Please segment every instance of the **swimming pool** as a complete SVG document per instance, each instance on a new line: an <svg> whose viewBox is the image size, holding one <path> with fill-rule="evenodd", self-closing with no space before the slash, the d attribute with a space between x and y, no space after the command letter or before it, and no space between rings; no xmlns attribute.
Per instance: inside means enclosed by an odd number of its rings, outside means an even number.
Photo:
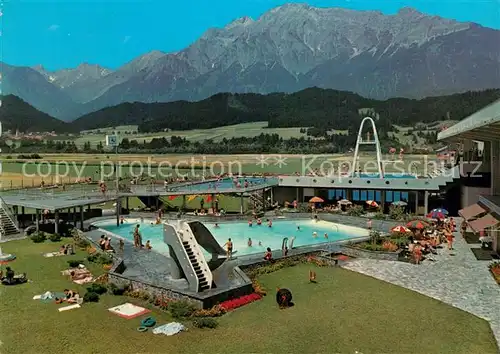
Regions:
<svg viewBox="0 0 500 354"><path fill-rule="evenodd" d="M277 178L255 177L240 177L236 178L225 178L218 181L212 181L188 184L173 187L169 190L174 191L181 191L204 192L214 192L226 190L231 190L237 188L249 188L259 186L263 186L269 184L277 184L278 180ZM236 180L241 186L236 187Z"/></svg>
<svg viewBox="0 0 500 354"><path fill-rule="evenodd" d="M213 224L205 224L222 247L227 242L228 238L232 239L234 250L239 255L248 255L258 253L264 253L268 246L273 250L281 250L283 238L288 237L288 246L294 236L293 247L308 246L328 242L341 241L368 236L368 230L324 221L298 220L286 220L274 221L271 228L264 224L259 226L254 224L251 228L247 222L234 222L220 223L218 228ZM151 225L150 221L146 221L140 225L143 241L150 240L153 248L159 252L168 254L168 247L163 241L163 225ZM113 220L94 224L98 227L131 242L133 241L133 230L137 222L132 220L117 227ZM248 246L248 238L252 238L252 247ZM315 231L318 237L312 236ZM328 238L323 237L326 232Z"/></svg>

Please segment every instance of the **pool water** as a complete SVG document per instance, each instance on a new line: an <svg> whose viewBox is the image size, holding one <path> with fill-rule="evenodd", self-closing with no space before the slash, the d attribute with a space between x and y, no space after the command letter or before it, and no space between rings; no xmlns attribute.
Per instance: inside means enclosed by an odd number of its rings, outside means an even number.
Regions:
<svg viewBox="0 0 500 354"><path fill-rule="evenodd" d="M186 190L199 192L218 191L237 188L234 183L236 180L240 183L241 187L238 188L244 188L245 184L245 181L248 182L248 187L252 187L265 185L271 183L277 183L277 178L255 177L240 177L235 179L229 178L222 179L219 181L214 181L191 184L186 185L172 188L172 190Z"/></svg>
<svg viewBox="0 0 500 354"><path fill-rule="evenodd" d="M384 179L389 179L412 178L416 178L416 176L415 175L400 173L388 173L384 174ZM358 178L378 178L381 176L377 173L360 173Z"/></svg>
<svg viewBox="0 0 500 354"><path fill-rule="evenodd" d="M328 242L346 240L369 235L368 231L360 228L355 228L324 221L302 220L288 220L284 221L274 221L271 228L264 224L259 226L255 224L251 227L245 222L236 222L220 223L218 228L213 224L205 224L222 247L230 237L233 243L233 248L237 255L246 255L258 253L264 253L268 246L273 250L281 250L283 238L287 237L289 247L292 237L296 237L293 243L294 247L306 246ZM161 253L168 254L168 247L163 241L163 225L152 225L145 222L140 226L143 242L150 240L153 248ZM126 223L119 226L113 225L97 225L101 228L133 242L133 231L136 223ZM252 239L252 247L248 246L248 238ZM315 231L318 237L312 236ZM323 237L326 232L328 238Z"/></svg>

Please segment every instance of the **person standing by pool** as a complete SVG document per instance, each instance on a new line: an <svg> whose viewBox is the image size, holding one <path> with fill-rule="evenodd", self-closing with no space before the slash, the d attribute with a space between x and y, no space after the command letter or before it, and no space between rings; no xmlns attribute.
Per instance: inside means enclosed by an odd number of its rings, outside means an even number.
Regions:
<svg viewBox="0 0 500 354"><path fill-rule="evenodd" d="M227 242L226 242L224 246L226 247L227 251L227 258L230 259L231 259L233 250L233 244L231 238L229 238Z"/></svg>
<svg viewBox="0 0 500 354"><path fill-rule="evenodd" d="M368 230L372 230L372 221L370 218L367 222L367 228Z"/></svg>
<svg viewBox="0 0 500 354"><path fill-rule="evenodd" d="M134 247L138 248L142 248L142 238L140 233L139 230L140 225L138 224L137 224L134 231L133 235L134 241Z"/></svg>
<svg viewBox="0 0 500 354"><path fill-rule="evenodd" d="M102 251L103 250L104 252L105 248L106 239L105 235L101 235L100 242L99 240L99 245Z"/></svg>

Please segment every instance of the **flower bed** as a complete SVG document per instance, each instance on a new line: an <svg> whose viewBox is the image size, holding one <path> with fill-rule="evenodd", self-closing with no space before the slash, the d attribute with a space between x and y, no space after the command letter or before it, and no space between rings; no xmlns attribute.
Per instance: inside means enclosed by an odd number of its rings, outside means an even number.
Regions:
<svg viewBox="0 0 500 354"><path fill-rule="evenodd" d="M220 307L226 311L230 311L248 304L255 301L259 300L263 297L262 296L256 293L251 293L253 294L245 295L244 296L234 299L225 301L220 304Z"/></svg>
<svg viewBox="0 0 500 354"><path fill-rule="evenodd" d="M489 265L490 273L491 271L492 275L498 284L500 285L500 262L494 262Z"/></svg>

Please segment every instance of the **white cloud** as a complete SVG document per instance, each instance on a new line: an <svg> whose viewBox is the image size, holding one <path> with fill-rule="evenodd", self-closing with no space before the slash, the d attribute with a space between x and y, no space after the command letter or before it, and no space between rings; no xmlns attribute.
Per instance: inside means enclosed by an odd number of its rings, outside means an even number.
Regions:
<svg viewBox="0 0 500 354"><path fill-rule="evenodd" d="M49 32L50 31L55 31L59 29L60 27L59 25L55 24L54 24L48 27Z"/></svg>
<svg viewBox="0 0 500 354"><path fill-rule="evenodd" d="M131 36L125 36L123 40L123 42L124 44L128 42L131 38Z"/></svg>

